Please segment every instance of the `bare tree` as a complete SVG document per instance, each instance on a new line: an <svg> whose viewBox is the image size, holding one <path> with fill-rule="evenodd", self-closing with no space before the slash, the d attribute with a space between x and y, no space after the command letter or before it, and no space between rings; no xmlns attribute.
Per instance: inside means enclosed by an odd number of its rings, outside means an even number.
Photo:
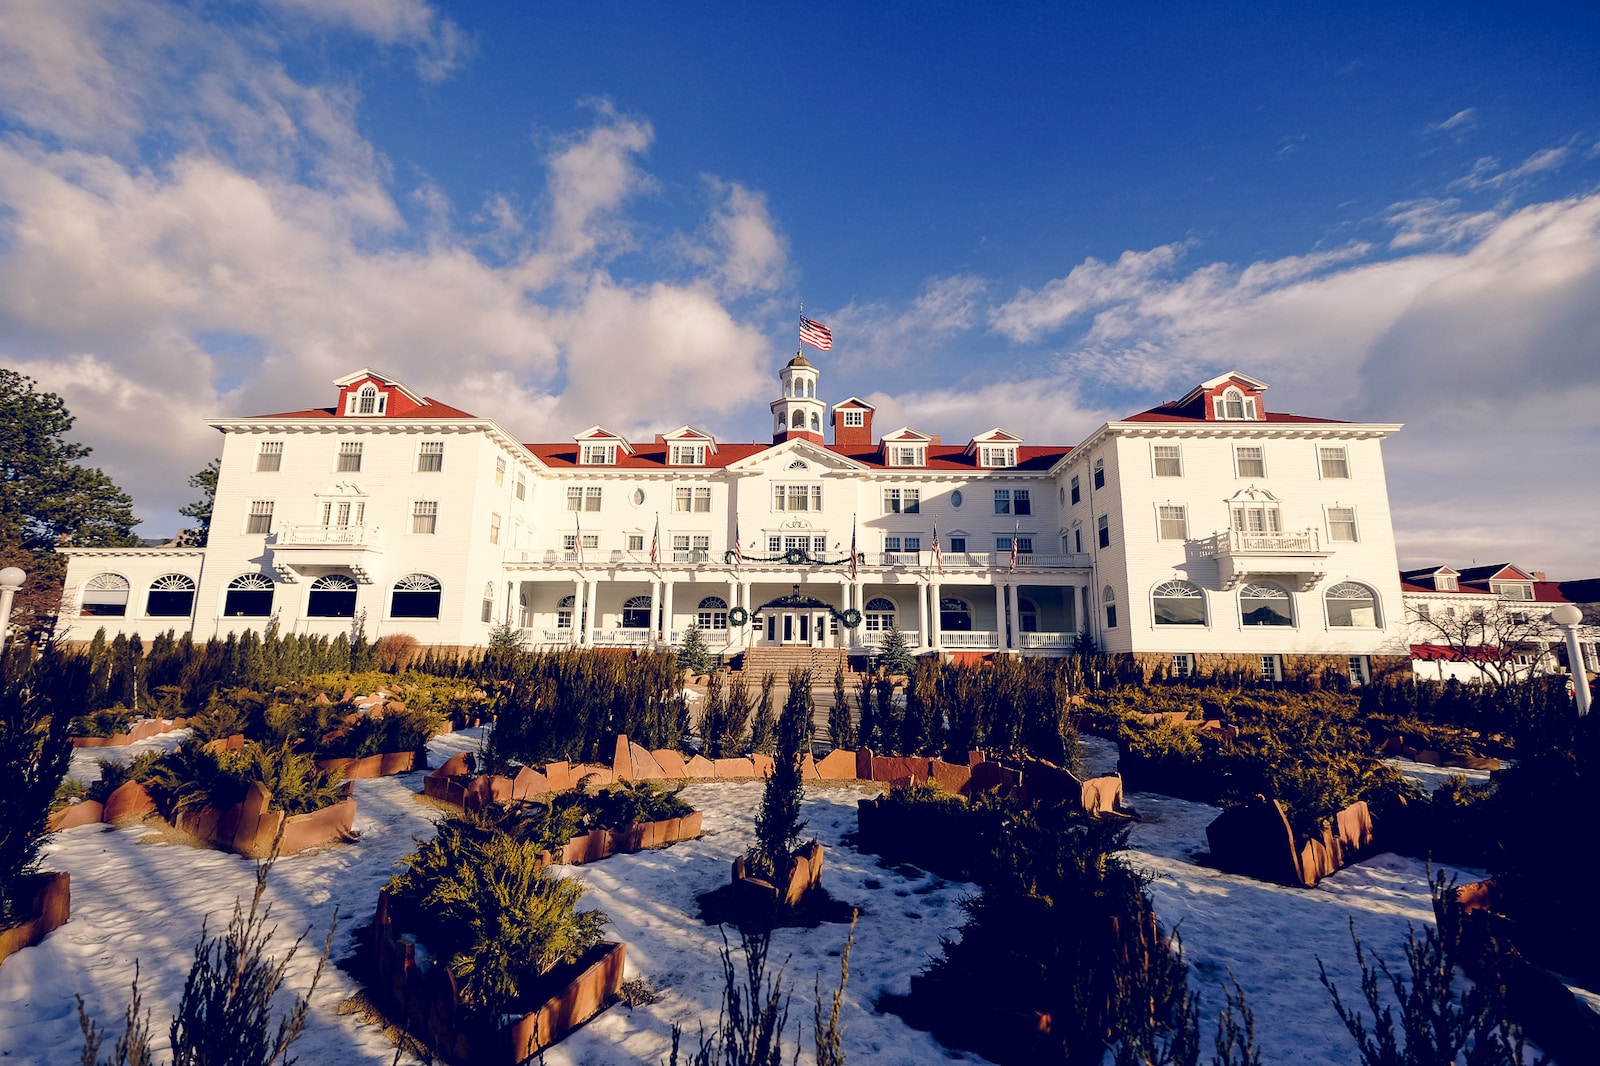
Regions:
<svg viewBox="0 0 1600 1066"><path fill-rule="evenodd" d="M1449 648L1453 657L1474 667L1483 683L1496 689L1521 687L1548 670L1548 647L1559 636L1548 620L1548 610L1541 604L1503 601L1490 604L1443 610L1431 603L1407 603L1406 612L1413 634L1420 642Z"/></svg>

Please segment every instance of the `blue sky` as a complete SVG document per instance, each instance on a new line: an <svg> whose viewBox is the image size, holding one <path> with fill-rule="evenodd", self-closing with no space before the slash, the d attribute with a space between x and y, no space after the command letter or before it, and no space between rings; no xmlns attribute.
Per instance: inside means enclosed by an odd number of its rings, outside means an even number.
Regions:
<svg viewBox="0 0 1600 1066"><path fill-rule="evenodd" d="M1036 441L1074 443L1100 422L1179 395L1198 380L1234 366L1271 382L1276 409L1408 424L1386 449L1402 563L1514 560L1565 578L1597 574L1595 472L1600 463L1600 15L1592 5L1147 5L1089 10L1058 4L738 5L429 3L424 0L272 0L262 4L0 1L0 359L65 395L98 462L133 492L149 533L171 532L189 474L217 450L203 417L327 404L330 378L369 364L532 439L556 439L595 422L642 434L693 421L730 440L761 436L776 367L792 353L798 304L834 327L837 347L821 358L825 398L870 397L885 420L956 439L1000 423Z"/></svg>

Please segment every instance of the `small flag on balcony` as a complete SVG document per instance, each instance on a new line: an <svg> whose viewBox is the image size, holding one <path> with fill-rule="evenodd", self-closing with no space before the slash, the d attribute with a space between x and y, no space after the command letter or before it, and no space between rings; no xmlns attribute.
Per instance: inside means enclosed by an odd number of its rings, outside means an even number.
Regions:
<svg viewBox="0 0 1600 1066"><path fill-rule="evenodd" d="M937 527L936 520L933 525L933 533L932 537L933 543L933 558L937 572L942 576L944 573L942 559L942 554Z"/></svg>
<svg viewBox="0 0 1600 1066"><path fill-rule="evenodd" d="M737 518L736 517L735 524L734 543L733 548L735 566L741 566L743 561L742 550L742 546Z"/></svg>
<svg viewBox="0 0 1600 1066"><path fill-rule="evenodd" d="M655 567L659 562L659 512L656 519L650 547L650 564Z"/></svg>
<svg viewBox="0 0 1600 1066"><path fill-rule="evenodd" d="M830 351L833 344L831 330L825 325L805 317L801 315L799 330L799 339L801 343L809 345L820 351Z"/></svg>
<svg viewBox="0 0 1600 1066"><path fill-rule="evenodd" d="M582 567L584 563L583 546L583 536L581 530L581 517L576 513L574 514L575 528L575 544L578 565Z"/></svg>
<svg viewBox="0 0 1600 1066"><path fill-rule="evenodd" d="M1009 565L1008 570L1015 571L1018 562L1019 524L1014 522L1014 534L1011 540L1011 547Z"/></svg>
<svg viewBox="0 0 1600 1066"><path fill-rule="evenodd" d="M856 516L852 517L852 537L850 547L850 574L852 581L857 580L857 548L856 525Z"/></svg>

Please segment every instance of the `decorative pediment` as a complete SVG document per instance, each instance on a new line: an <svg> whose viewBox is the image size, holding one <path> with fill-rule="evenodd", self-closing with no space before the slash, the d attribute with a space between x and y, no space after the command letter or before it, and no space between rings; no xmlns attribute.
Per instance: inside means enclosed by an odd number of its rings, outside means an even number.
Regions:
<svg viewBox="0 0 1600 1066"><path fill-rule="evenodd" d="M983 445L1020 445L1023 440L1021 436L1005 429L997 427L974 436L969 442L965 449L967 454L971 454Z"/></svg>
<svg viewBox="0 0 1600 1066"><path fill-rule="evenodd" d="M933 442L935 438L909 427L903 427L885 434L881 439L880 444L927 444Z"/></svg>
<svg viewBox="0 0 1600 1066"><path fill-rule="evenodd" d="M1270 491L1251 485L1238 491L1226 500L1231 504L1264 504L1269 503L1276 504L1282 502Z"/></svg>
<svg viewBox="0 0 1600 1066"><path fill-rule="evenodd" d="M796 459L806 462L813 472L858 471L868 469L864 465L830 450L818 443L802 438L791 438L728 465L726 469L742 474L784 474Z"/></svg>
<svg viewBox="0 0 1600 1066"><path fill-rule="evenodd" d="M714 435L687 424L657 437L659 441L666 444L677 443L686 443L705 444L711 454L715 454L717 449Z"/></svg>
<svg viewBox="0 0 1600 1066"><path fill-rule="evenodd" d="M425 398L393 378L364 366L356 372L334 380L333 383L342 390L357 389L369 381L377 387L386 390L397 391L419 407L425 403Z"/></svg>
<svg viewBox="0 0 1600 1066"><path fill-rule="evenodd" d="M876 411L875 406L858 397L852 396L833 405L835 410L846 408L862 409L868 411Z"/></svg>
<svg viewBox="0 0 1600 1066"><path fill-rule="evenodd" d="M629 455L634 454L634 449L622 435L610 430L603 426L595 425L574 435L573 440L581 446L587 444L615 444L620 450Z"/></svg>

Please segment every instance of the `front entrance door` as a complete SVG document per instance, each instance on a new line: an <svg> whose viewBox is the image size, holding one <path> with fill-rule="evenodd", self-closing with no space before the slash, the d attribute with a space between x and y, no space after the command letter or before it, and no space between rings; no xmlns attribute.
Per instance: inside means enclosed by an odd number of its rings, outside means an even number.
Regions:
<svg viewBox="0 0 1600 1066"><path fill-rule="evenodd" d="M773 645L811 645L821 631L812 612L801 610L788 610L767 608L762 613L766 620L766 642Z"/></svg>

